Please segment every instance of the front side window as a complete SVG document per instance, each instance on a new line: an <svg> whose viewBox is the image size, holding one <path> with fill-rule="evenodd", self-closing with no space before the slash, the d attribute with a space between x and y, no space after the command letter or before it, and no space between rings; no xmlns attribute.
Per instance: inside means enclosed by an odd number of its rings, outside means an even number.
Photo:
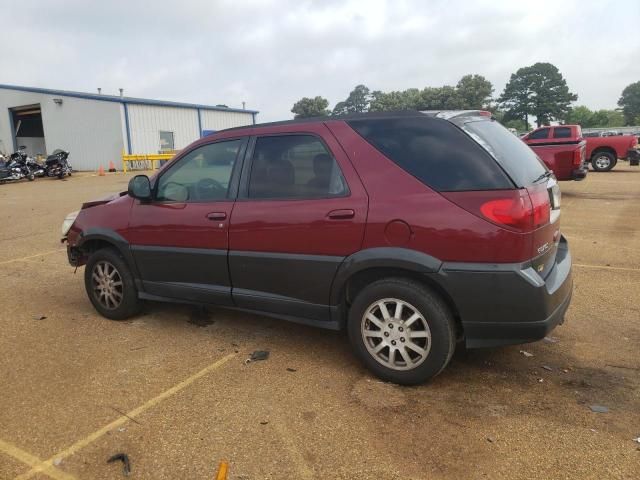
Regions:
<svg viewBox="0 0 640 480"><path fill-rule="evenodd" d="M159 178L156 199L162 201L189 202L201 202L222 200L227 197L231 175L243 140L238 139L205 145L190 152L182 158Z"/></svg>
<svg viewBox="0 0 640 480"><path fill-rule="evenodd" d="M528 138L529 140L544 139L548 138L549 133L549 129L548 128L545 128L538 130L531 133Z"/></svg>
<svg viewBox="0 0 640 480"><path fill-rule="evenodd" d="M347 185L336 161L324 145L317 137L310 135L285 135L283 136L270 136L257 138L255 145L249 182L248 194L250 198L308 199L341 196L348 195Z"/></svg>

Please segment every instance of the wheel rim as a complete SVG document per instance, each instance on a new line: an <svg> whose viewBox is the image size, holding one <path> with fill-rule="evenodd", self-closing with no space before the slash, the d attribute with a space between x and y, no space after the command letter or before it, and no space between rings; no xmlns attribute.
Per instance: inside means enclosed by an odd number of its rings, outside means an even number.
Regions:
<svg viewBox="0 0 640 480"><path fill-rule="evenodd" d="M94 296L101 306L109 310L117 309L123 301L123 285L122 278L118 270L110 262L104 261L99 261L94 265L92 273L92 286Z"/></svg>
<svg viewBox="0 0 640 480"><path fill-rule="evenodd" d="M611 162L609 157L605 156L600 156L596 158L595 163L598 168L603 169L608 168Z"/></svg>
<svg viewBox="0 0 640 480"><path fill-rule="evenodd" d="M393 298L386 298L372 303L366 310L362 318L361 327L362 338L369 353L377 362L388 368L395 370L411 370L422 364L428 356L431 348L431 334L429 326L423 315L413 306L405 301Z"/></svg>

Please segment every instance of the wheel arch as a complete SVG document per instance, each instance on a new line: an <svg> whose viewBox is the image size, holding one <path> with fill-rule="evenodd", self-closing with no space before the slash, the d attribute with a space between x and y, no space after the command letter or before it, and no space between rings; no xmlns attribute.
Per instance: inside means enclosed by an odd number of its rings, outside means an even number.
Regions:
<svg viewBox="0 0 640 480"><path fill-rule="evenodd" d="M121 255L131 270L135 279L140 278L127 240L116 232L112 230L100 228L91 228L82 233L76 247L86 259L92 253L102 248L113 248Z"/></svg>
<svg viewBox="0 0 640 480"><path fill-rule="evenodd" d="M440 260L423 253L408 249L389 247L382 247L364 250L348 257L340 266L332 286L331 297L331 304L344 306L342 318L338 320L343 326L348 310L348 306L359 292L367 285L380 279L393 277L410 279L428 287L440 296L450 309L455 318L458 334L462 334L462 324L460 314L453 298L442 284L437 281L436 275L442 264Z"/></svg>
<svg viewBox="0 0 640 480"><path fill-rule="evenodd" d="M600 146L593 150L591 154L590 161L593 161L596 155L603 152L612 154L614 158L614 163L617 162L617 154L616 150L612 147L608 146Z"/></svg>

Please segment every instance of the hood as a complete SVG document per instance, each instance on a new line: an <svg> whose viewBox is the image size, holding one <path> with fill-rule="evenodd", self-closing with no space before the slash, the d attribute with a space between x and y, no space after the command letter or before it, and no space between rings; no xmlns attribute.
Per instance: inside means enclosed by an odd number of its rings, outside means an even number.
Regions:
<svg viewBox="0 0 640 480"><path fill-rule="evenodd" d="M111 194L99 199L97 199L83 203L81 209L85 209L105 204L117 199L128 194L126 191L122 192Z"/></svg>

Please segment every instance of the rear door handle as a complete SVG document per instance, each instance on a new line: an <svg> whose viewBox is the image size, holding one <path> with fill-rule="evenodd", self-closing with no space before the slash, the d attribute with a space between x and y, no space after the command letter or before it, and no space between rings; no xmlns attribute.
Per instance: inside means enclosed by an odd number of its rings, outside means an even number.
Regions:
<svg viewBox="0 0 640 480"><path fill-rule="evenodd" d="M333 219L350 219L354 218L356 212L352 209L340 209L338 210L334 210L328 213L328 218Z"/></svg>
<svg viewBox="0 0 640 480"><path fill-rule="evenodd" d="M227 218L227 214L224 212L211 212L206 215L206 216L209 220L216 221L224 220Z"/></svg>

